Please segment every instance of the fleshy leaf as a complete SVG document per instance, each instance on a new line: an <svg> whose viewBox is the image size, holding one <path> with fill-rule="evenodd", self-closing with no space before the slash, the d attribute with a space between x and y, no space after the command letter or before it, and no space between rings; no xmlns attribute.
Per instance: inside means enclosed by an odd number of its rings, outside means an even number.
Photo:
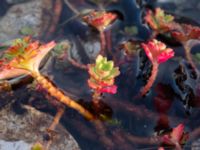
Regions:
<svg viewBox="0 0 200 150"><path fill-rule="evenodd" d="M167 134L163 135L162 139L163 143L164 144L176 146L177 148L181 147L180 145L186 144L184 143L188 140L189 136L188 133L184 133L184 126L183 124L179 124L177 127L173 128L172 132L169 134Z"/></svg>
<svg viewBox="0 0 200 150"><path fill-rule="evenodd" d="M40 64L42 60L51 49L55 46L55 42L53 41L48 43L44 45L39 44L39 41L32 42L30 38L28 37L26 37L22 39L18 39L13 42L12 46L7 49L4 53L1 60L0 75L0 79L4 79L13 78L21 75L28 74L32 71L38 71L39 67Z"/></svg>
<svg viewBox="0 0 200 150"><path fill-rule="evenodd" d="M144 18L147 23L148 23L151 28L159 33L164 33L170 30L171 27L170 27L173 23L174 17L171 15L164 14L166 13L160 8L156 8L155 11L156 12L153 12L150 10L147 11L145 18Z"/></svg>
<svg viewBox="0 0 200 150"><path fill-rule="evenodd" d="M133 56L136 52L137 51L141 49L140 43L137 41L128 41L126 42L121 45L121 49L123 49L125 54L125 55L132 56Z"/></svg>
<svg viewBox="0 0 200 150"><path fill-rule="evenodd" d="M116 76L118 76L120 72L118 67L114 67L114 65L113 61L108 61L107 58L100 55L96 58L96 64L91 64L90 63L88 73L89 71L90 78L88 81L88 83L89 87L101 93L109 93L113 94L116 93L117 89L117 88L114 84L114 80Z"/></svg>
<svg viewBox="0 0 200 150"><path fill-rule="evenodd" d="M200 37L200 28L196 26L192 26L187 24L178 24L180 25L173 29L175 30L171 32L171 34L176 40L180 42L184 42L188 41L192 39L198 39L199 41Z"/></svg>
<svg viewBox="0 0 200 150"><path fill-rule="evenodd" d="M114 13L103 11L93 11L91 12L87 15L83 17L83 20L90 25L94 27L98 30L100 31L104 31L112 22L114 22L115 19L116 21L117 15Z"/></svg>
<svg viewBox="0 0 200 150"><path fill-rule="evenodd" d="M152 63L153 62L162 63L166 61L174 56L174 52L173 49L169 48L168 47L167 49L165 44L161 42L156 40L157 39L153 39L153 40L148 42L147 44L143 43L141 45L145 51L146 54Z"/></svg>

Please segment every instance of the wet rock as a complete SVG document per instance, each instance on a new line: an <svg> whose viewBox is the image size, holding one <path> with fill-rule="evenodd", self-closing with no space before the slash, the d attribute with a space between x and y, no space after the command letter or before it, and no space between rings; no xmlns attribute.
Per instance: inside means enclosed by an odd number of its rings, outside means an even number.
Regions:
<svg viewBox="0 0 200 150"><path fill-rule="evenodd" d="M198 139L192 143L191 150L199 150L200 144L200 139Z"/></svg>
<svg viewBox="0 0 200 150"><path fill-rule="evenodd" d="M47 20L48 16L47 14L44 19L44 15L44 10L48 10L46 12L51 9L51 1L47 2L46 0L33 0L33 1L17 4L12 6L7 12L0 20L0 39L4 41L17 37L19 37L20 30L24 28L30 28L34 31L34 35L39 35L43 30L44 32L45 23Z"/></svg>
<svg viewBox="0 0 200 150"><path fill-rule="evenodd" d="M44 113L42 113L33 108L29 106L23 106L25 107L27 111L22 115L18 115L11 111L11 107L7 107L1 110L0 113L0 145L0 149L3 150L19 150L17 149L24 150L29 150L34 143L35 145L35 142L42 141L46 132L46 128L49 127L53 119L54 118ZM59 124L55 130L55 135L52 142L50 150L78 150L80 149L78 145L72 136Z"/></svg>
<svg viewBox="0 0 200 150"><path fill-rule="evenodd" d="M9 4L15 4L25 2L27 2L31 0L7 0L5 1Z"/></svg>

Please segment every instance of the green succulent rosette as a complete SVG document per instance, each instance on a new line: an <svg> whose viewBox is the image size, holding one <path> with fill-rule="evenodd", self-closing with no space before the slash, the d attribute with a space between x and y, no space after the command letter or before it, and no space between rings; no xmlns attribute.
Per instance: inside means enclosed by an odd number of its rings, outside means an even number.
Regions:
<svg viewBox="0 0 200 150"><path fill-rule="evenodd" d="M119 69L118 67L114 67L114 65L113 61L108 61L107 58L100 55L99 55L96 60L96 64L93 64L89 65L89 69L88 71L90 75L90 79L88 81L89 87L95 90L96 90L101 93L112 93L112 94L116 93L117 88L115 84L114 86L114 81L115 77L119 75L120 74Z"/></svg>
<svg viewBox="0 0 200 150"><path fill-rule="evenodd" d="M166 13L160 8L156 8L155 11L155 12L150 11L152 10L148 10L145 17L144 18L145 20L149 25L152 29L160 33L164 33L170 30L172 25L173 27L174 25L174 17L171 15L164 14Z"/></svg>

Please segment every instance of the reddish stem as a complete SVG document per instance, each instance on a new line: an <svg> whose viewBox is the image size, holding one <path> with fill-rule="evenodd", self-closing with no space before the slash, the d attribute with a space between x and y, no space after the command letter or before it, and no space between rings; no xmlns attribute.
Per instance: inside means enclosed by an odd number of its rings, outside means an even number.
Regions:
<svg viewBox="0 0 200 150"><path fill-rule="evenodd" d="M112 47L111 34L111 30L107 30L107 32L105 32L106 36L106 38L107 44L106 42L107 46L107 50L108 50L110 54L112 54L112 50L111 52Z"/></svg>
<svg viewBox="0 0 200 150"><path fill-rule="evenodd" d="M100 31L100 39L101 45L100 54L104 56L105 54L106 42L105 35L104 31Z"/></svg>
<svg viewBox="0 0 200 150"><path fill-rule="evenodd" d="M157 62L153 62L153 68L151 72L151 75L146 85L142 88L140 92L141 96L143 96L149 91L153 84L156 78L158 72L158 68L159 64Z"/></svg>
<svg viewBox="0 0 200 150"><path fill-rule="evenodd" d="M101 93L97 91L94 91L92 98L92 102L96 105L98 105L100 100L100 97Z"/></svg>
<svg viewBox="0 0 200 150"><path fill-rule="evenodd" d="M198 75L199 74L198 70L195 64L192 59L190 51L191 51L191 48L190 47L185 44L187 43L183 43L183 44L185 51L186 58L194 71L197 71Z"/></svg>
<svg viewBox="0 0 200 150"><path fill-rule="evenodd" d="M62 9L62 1L60 0L56 0L54 4L53 13L53 15L49 29L47 34L46 37L48 37L54 33L56 29L56 27L58 23L61 13Z"/></svg>
<svg viewBox="0 0 200 150"><path fill-rule="evenodd" d="M53 132L58 124L59 124L60 120L64 113L65 109L62 107L60 108L59 108L57 112L55 117L54 118L52 123L48 129L47 130L48 134L51 136L54 136L52 134L52 130ZM49 150L50 148L51 143L52 145L52 140L49 140L47 143L46 147L45 145L46 150ZM52 138L54 137L50 137Z"/></svg>
<svg viewBox="0 0 200 150"><path fill-rule="evenodd" d="M81 69L87 70L88 69L87 65L82 64L77 61L76 61L70 57L67 57L67 59L72 65Z"/></svg>
<svg viewBox="0 0 200 150"><path fill-rule="evenodd" d="M71 108L72 108L76 110L85 117L90 120L94 120L94 118L93 114L92 114L86 109L78 103L70 98L70 97L67 96L58 88L47 79L38 72L31 72L32 77L45 89L47 90L47 91L51 96L57 98L55 99L62 103Z"/></svg>

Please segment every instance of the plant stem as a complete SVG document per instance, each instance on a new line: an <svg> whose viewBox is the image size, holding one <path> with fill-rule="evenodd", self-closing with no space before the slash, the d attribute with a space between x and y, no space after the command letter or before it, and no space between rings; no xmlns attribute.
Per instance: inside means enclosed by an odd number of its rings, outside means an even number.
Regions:
<svg viewBox="0 0 200 150"><path fill-rule="evenodd" d="M46 130L53 131L55 129L61 118L64 113L65 110L64 107L61 107L60 109L59 107L55 117L54 118L52 123L48 129Z"/></svg>
<svg viewBox="0 0 200 150"><path fill-rule="evenodd" d="M63 103L69 107L70 107L76 110L85 117L90 120L93 120L94 118L94 116L87 110L82 106L70 98L64 95L63 92L56 87L43 76L38 72L32 72L31 74L36 81L45 89L46 89L49 94L54 97L59 101L62 103Z"/></svg>
<svg viewBox="0 0 200 150"><path fill-rule="evenodd" d="M51 20L50 26L48 30L48 32L46 36L46 37L50 37L55 32L56 28L57 25L60 18L60 17L62 10L62 1L60 0L55 0L53 11L53 16Z"/></svg>
<svg viewBox="0 0 200 150"><path fill-rule="evenodd" d="M97 91L94 91L92 98L92 102L95 104L98 104L100 100L100 97L101 93Z"/></svg>
<svg viewBox="0 0 200 150"><path fill-rule="evenodd" d="M157 62L153 62L153 68L151 72L151 75L146 85L142 88L140 92L141 96L143 96L149 91L153 84L156 78L158 72L158 68L159 64Z"/></svg>
<svg viewBox="0 0 200 150"><path fill-rule="evenodd" d="M183 43L183 46L185 50L185 55L187 56L185 56L191 66L194 71L199 74L198 70L195 64L192 59L190 51L191 51L191 48L189 46L188 47L186 43ZM196 71L197 71L198 72L196 72Z"/></svg>
<svg viewBox="0 0 200 150"><path fill-rule="evenodd" d="M112 45L111 34L112 30L107 30L105 33L106 42L107 48L108 51L111 56L113 55L112 52Z"/></svg>
<svg viewBox="0 0 200 150"><path fill-rule="evenodd" d="M60 109L59 107L55 117L54 118L52 123L48 129L47 130L48 134L51 136L52 136L52 133L51 132L55 130L56 126L58 125L61 118L64 113L65 110L64 107L60 107ZM49 140L46 145L46 149L44 150L49 150L51 143L52 145L52 140ZM51 139L53 138L49 138Z"/></svg>
<svg viewBox="0 0 200 150"><path fill-rule="evenodd" d="M81 14L80 13L68 0L64 0L64 2L73 12L74 13L77 15Z"/></svg>
<svg viewBox="0 0 200 150"><path fill-rule="evenodd" d="M105 52L106 44L105 34L104 31L100 31L100 41L101 45L100 54L104 56L105 56Z"/></svg>
<svg viewBox="0 0 200 150"><path fill-rule="evenodd" d="M68 55L67 59L72 65L81 69L87 70L88 69L87 65L82 64L75 60L69 56Z"/></svg>

